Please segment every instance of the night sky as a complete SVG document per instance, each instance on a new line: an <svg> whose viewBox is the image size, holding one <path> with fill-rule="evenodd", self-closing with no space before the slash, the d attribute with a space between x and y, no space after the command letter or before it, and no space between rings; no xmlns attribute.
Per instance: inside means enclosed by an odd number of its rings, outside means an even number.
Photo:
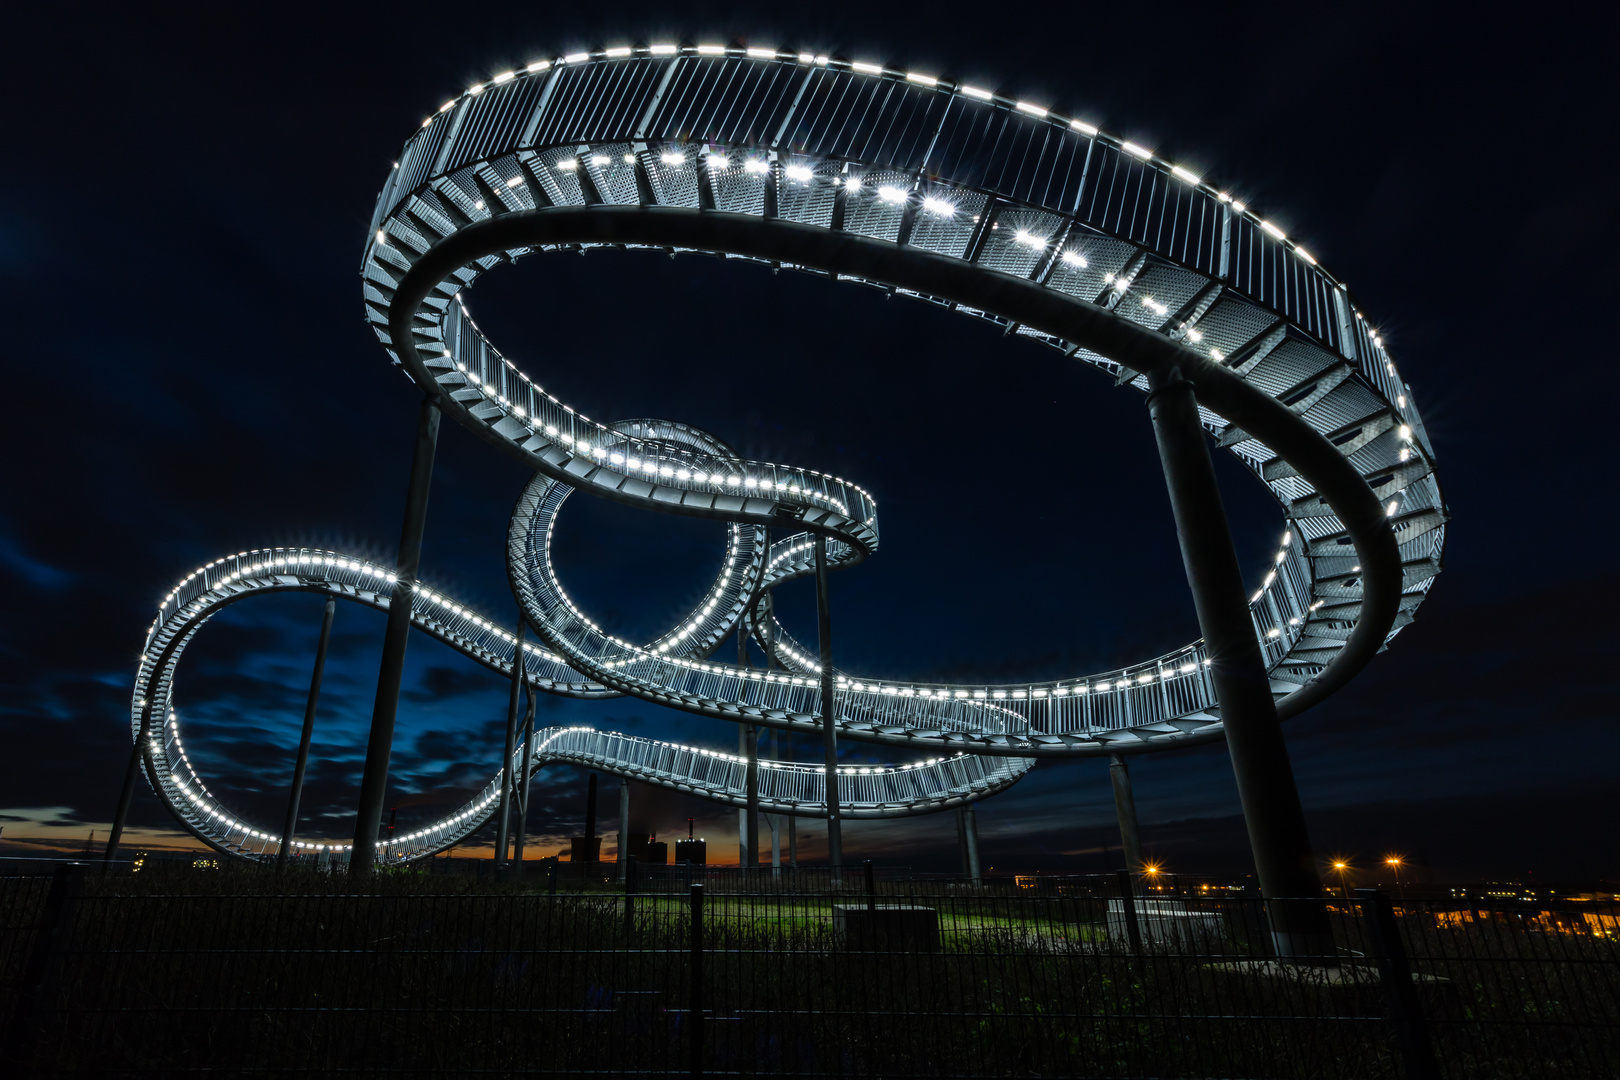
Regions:
<svg viewBox="0 0 1620 1080"><path fill-rule="evenodd" d="M638 40L720 40L804 48L962 78L1085 116L1209 177L1294 235L1350 286L1416 391L1452 515L1445 572L1413 625L1350 688L1286 727L1319 856L1406 854L1438 877L1567 879L1620 873L1612 809L1620 741L1614 556L1616 151L1612 30L1544 6L1526 23L1300 3L1262 11L1126 6L697 5L448 7L226 7L82 6L37 23L47 5L9 14L0 231L10 408L0 430L1 856L104 838L126 758L133 667L157 600L196 566L248 547L312 544L394 561L418 396L363 323L357 268L375 196L398 150L426 114L467 85L532 59ZM466 301L495 343L562 400L601 420L656 416L697 425L751 457L834 472L872 490L883 510L881 551L832 581L836 663L862 676L997 680L1078 675L1153 656L1198 636L1142 397L1089 368L987 325L858 286L698 257L602 252L534 257L481 279ZM212 621L181 663L177 694L189 750L225 803L266 828L279 827L323 600L297 594L240 603ZM610 631L651 638L701 595L720 563L724 526L577 498L564 510L554 557L566 586ZM404 826L465 798L499 759L505 682L418 633L412 640L388 797ZM511 625L503 552L506 521L526 472L450 422L441 436L422 573L432 587ZM979 810L984 862L1000 870L1097 871L1120 864L1104 761L1049 763ZM1223 747L1132 759L1147 848L1175 871L1247 874L1247 852ZM384 617L340 604L304 804L303 836L349 839ZM584 724L736 750L736 728L627 699L586 704L542 697L539 724ZM946 815L847 826L847 857L941 871L955 860L954 821ZM1247 576L1257 584L1281 531L1281 513L1258 481L1226 458L1217 463ZM736 812L637 787L634 826L673 835L695 814L716 859L735 859ZM584 774L557 766L536 776L530 828L547 854L582 828ZM997 415L1030 468L953 453L957 428ZM190 842L143 783L132 811L130 843L151 850ZM814 640L814 592L802 581L777 592L788 627ZM605 778L600 827L613 851L618 780ZM850 760L889 760L891 751L847 743Z"/></svg>

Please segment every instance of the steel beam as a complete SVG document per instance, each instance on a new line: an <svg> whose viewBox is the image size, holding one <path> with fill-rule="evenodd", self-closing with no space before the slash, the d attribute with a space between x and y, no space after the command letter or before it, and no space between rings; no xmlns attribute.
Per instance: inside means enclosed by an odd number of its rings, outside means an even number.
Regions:
<svg viewBox="0 0 1620 1080"><path fill-rule="evenodd" d="M530 767L534 741L535 695L533 689L525 684L526 708L522 749L519 756L521 763L513 778L516 789L515 801L517 812L515 823L515 841L513 847L513 872L520 875L524 866L524 854L531 779Z"/></svg>
<svg viewBox="0 0 1620 1080"><path fill-rule="evenodd" d="M631 802L630 781L626 778L621 778L619 805L619 823L617 861L617 880L622 884L627 883L627 870L629 865L630 821L630 808Z"/></svg>
<svg viewBox="0 0 1620 1080"><path fill-rule="evenodd" d="M497 830L494 868L497 878L506 872L509 857L512 798L516 790L516 778L513 762L516 752L516 738L518 719L518 706L523 677L522 651L525 626L523 614L520 607L511 680L501 768L501 785L496 818Z"/></svg>
<svg viewBox="0 0 1620 1080"><path fill-rule="evenodd" d="M817 597L821 706L827 813L827 838L834 885L839 884L842 864L841 827L836 722L835 678L831 652L832 640L828 586L827 542L825 536L817 533L815 541L815 574Z"/></svg>
<svg viewBox="0 0 1620 1080"><path fill-rule="evenodd" d="M1260 646L1249 611L1245 589L1198 410L1194 384L1175 369L1151 372L1148 404L1168 490L1185 569L1203 635L1262 894L1267 898L1274 946L1279 956L1290 960L1331 956L1334 952L1311 845Z"/></svg>
<svg viewBox="0 0 1620 1080"><path fill-rule="evenodd" d="M296 828L302 791L308 760L316 712L335 612L335 599L329 597L325 604L310 688L308 693L304 717L285 819L279 845L276 864L278 872L285 871Z"/></svg>
<svg viewBox="0 0 1620 1080"><path fill-rule="evenodd" d="M1141 873L1144 865L1137 818L1128 765L1123 755L1115 753L1110 756L1110 776L1127 869L1133 873Z"/></svg>
<svg viewBox="0 0 1620 1080"><path fill-rule="evenodd" d="M968 867L968 874L973 884L978 886L982 881L981 866L976 821L975 804L970 802L962 808L962 816Z"/></svg>
<svg viewBox="0 0 1620 1080"><path fill-rule="evenodd" d="M386 792L393 736L411 624L412 596L419 570L431 481L441 416L438 398L426 397L420 405L413 457L394 585L392 591L374 708L360 790L355 832L349 859L350 870L369 870L375 865L377 839ZM401 338L401 351L407 350L411 336Z"/></svg>

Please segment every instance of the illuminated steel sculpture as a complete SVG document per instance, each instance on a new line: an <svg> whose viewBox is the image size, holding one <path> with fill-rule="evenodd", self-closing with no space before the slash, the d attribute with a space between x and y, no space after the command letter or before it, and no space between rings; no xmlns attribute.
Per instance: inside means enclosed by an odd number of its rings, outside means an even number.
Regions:
<svg viewBox="0 0 1620 1080"><path fill-rule="evenodd" d="M252 592L294 588L326 592L390 610L390 627L356 839L356 858L372 859L405 639L413 624L496 670L510 671L514 635L414 580L438 418L443 412L536 471L510 523L508 570L522 610L544 644L525 646L534 687L579 698L624 694L710 717L912 748L920 764L837 772L850 791L845 813L876 816L938 809L1013 784L1035 758L1114 754L1229 738L1251 825L1266 817L1265 792L1243 778L1287 759L1269 730L1340 688L1410 620L1440 568L1446 521L1429 443L1409 389L1344 287L1282 231L1192 172L1085 122L969 85L877 65L774 49L654 44L571 55L503 73L444 104L407 143L378 200L361 266L367 316L397 366L426 393L399 567L388 569L335 553L287 549L242 553L198 570L165 597L143 653L131 721L149 780L189 830L221 850L263 857L277 840L224 810L189 767L169 694L179 651L214 609ZM706 253L852 280L992 321L1148 392L1205 640L1118 671L1018 685L929 685L837 672L761 612L761 593L791 577L856 565L878 547L877 505L857 484L807 469L742 460L716 438L671 420L594 421L552 396L484 338L461 293L484 272L531 253L598 247ZM548 561L551 521L574 490L650 509L729 522L728 554L718 581L690 616L653 643L622 641L571 603ZM525 769L560 758L733 802L742 798L738 758L574 729L548 732ZM1289 519L1274 565L1232 622L1232 556L1199 425L1265 482ZM417 858L452 844L489 818L499 780L466 807L374 857ZM824 770L776 765L761 770L761 806L825 813ZM776 661L772 671L716 662L711 655L739 625ZM965 436L1017 464L991 417Z"/></svg>

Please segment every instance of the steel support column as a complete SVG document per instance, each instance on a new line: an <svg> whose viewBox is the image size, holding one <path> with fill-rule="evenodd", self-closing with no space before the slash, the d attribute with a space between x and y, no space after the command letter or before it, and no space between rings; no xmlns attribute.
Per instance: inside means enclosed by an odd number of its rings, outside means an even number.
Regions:
<svg viewBox="0 0 1620 1080"><path fill-rule="evenodd" d="M627 874L630 838L630 781L622 777L619 802L619 822L617 858L617 879L623 885L627 882Z"/></svg>
<svg viewBox="0 0 1620 1080"><path fill-rule="evenodd" d="M512 764L516 751L516 738L518 718L518 706L523 677L522 653L525 623L520 609L516 638L501 768L502 778L497 811L497 829L494 871L498 877L505 873L510 848L511 802L516 790L516 779Z"/></svg>
<svg viewBox="0 0 1620 1080"><path fill-rule="evenodd" d="M513 849L513 872L520 874L523 870L524 850L526 839L527 813L530 793L530 764L533 752L534 722L536 707L535 693L531 687L525 685L526 707L523 742L519 757L521 763L513 777L516 788L515 800L517 812L515 822L515 839Z"/></svg>
<svg viewBox="0 0 1620 1080"><path fill-rule="evenodd" d="M103 856L104 869L114 858L118 849L132 799L136 778L139 772L145 746L150 737L152 707L150 703L143 710L142 724L136 736L126 768L109 838Z"/></svg>
<svg viewBox="0 0 1620 1080"><path fill-rule="evenodd" d="M1110 754L1110 775L1126 867L1131 873L1141 873L1144 865L1137 818L1128 765L1122 754Z"/></svg>
<svg viewBox="0 0 1620 1080"><path fill-rule="evenodd" d="M441 415L437 399L427 396L421 404L395 578L391 597L373 715L361 784L355 831L349 862L350 870L369 870L375 865L377 837L385 798L393 737L411 623L412 596L419 569L430 487Z"/></svg>
<svg viewBox="0 0 1620 1080"><path fill-rule="evenodd" d="M745 839L744 864L751 869L757 867L759 860L759 759L758 752L759 730L756 724L743 725L746 745L745 759L746 763L745 778L747 805L745 812Z"/></svg>
<svg viewBox="0 0 1620 1080"><path fill-rule="evenodd" d="M284 825L280 840L276 864L278 872L285 871L297 823L301 794L306 772L315 718L335 611L335 598L328 598L325 604L310 688L307 697L306 707Z"/></svg>
<svg viewBox="0 0 1620 1080"><path fill-rule="evenodd" d="M1175 368L1150 373L1149 409L1176 524L1177 537L1204 640L1262 894L1267 898L1274 948L1282 958L1330 957L1334 950L1304 816L1226 518L1192 384Z"/></svg>
<svg viewBox="0 0 1620 1080"><path fill-rule="evenodd" d="M955 814L960 873L965 877L970 877L970 869L967 848L966 828L964 807L958 805Z"/></svg>
<svg viewBox="0 0 1620 1080"><path fill-rule="evenodd" d="M975 805L969 802L963 809L963 823L969 875L973 884L978 885L982 879L976 820Z"/></svg>
<svg viewBox="0 0 1620 1080"><path fill-rule="evenodd" d="M831 653L832 641L828 587L827 543L825 537L818 534L815 541L815 574L817 597L821 704L827 814L827 839L830 863L833 868L832 882L839 885L842 862L841 825L836 727L835 679Z"/></svg>
<svg viewBox="0 0 1620 1080"><path fill-rule="evenodd" d="M597 774L593 771L588 774L587 797L585 828L587 865L596 861L590 856L600 854L592 849L596 847L593 842L596 836L595 832L597 821Z"/></svg>
<svg viewBox="0 0 1620 1080"><path fill-rule="evenodd" d="M781 856L780 833L781 814L769 815L768 820L771 836L771 863L773 877L779 877L781 869ZM769 736L769 750L770 760L780 760L779 737L777 730L771 729Z"/></svg>

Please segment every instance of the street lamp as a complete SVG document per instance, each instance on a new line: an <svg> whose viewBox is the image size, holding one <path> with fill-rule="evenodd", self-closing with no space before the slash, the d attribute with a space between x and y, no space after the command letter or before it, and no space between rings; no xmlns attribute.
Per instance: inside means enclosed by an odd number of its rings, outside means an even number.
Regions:
<svg viewBox="0 0 1620 1080"><path fill-rule="evenodd" d="M1347 875L1351 868L1347 860L1336 858L1332 864L1333 869L1339 877L1341 885L1341 894L1345 900L1349 901L1349 895L1347 881Z"/></svg>
<svg viewBox="0 0 1620 1080"><path fill-rule="evenodd" d="M1385 863L1393 870L1398 897L1404 901L1404 894L1401 886L1399 874L1404 861L1400 856L1392 855L1385 858Z"/></svg>

